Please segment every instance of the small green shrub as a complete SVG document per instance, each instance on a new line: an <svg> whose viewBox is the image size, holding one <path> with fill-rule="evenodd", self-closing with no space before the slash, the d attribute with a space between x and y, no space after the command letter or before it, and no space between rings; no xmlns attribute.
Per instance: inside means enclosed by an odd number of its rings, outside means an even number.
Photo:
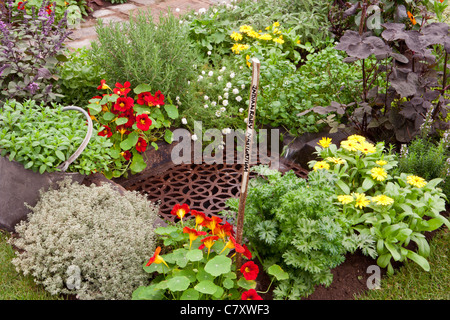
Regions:
<svg viewBox="0 0 450 320"><path fill-rule="evenodd" d="M58 183L59 188L41 193L41 198L30 214L27 221L23 221L15 228L19 238L11 238L11 243L20 250L12 262L18 270L26 275L31 274L37 283L42 284L50 294L76 294L79 299L131 299L132 292L139 286L146 284L147 274L142 269L142 265L155 250L154 225L158 212L158 206L147 201L145 197L135 192L126 191L123 196L108 183L98 187L93 185L89 187L66 180Z"/></svg>
<svg viewBox="0 0 450 320"><path fill-rule="evenodd" d="M106 25L100 21L96 29L98 36L98 42L92 42L92 61L105 71L105 80L109 83L130 81L132 88L144 83L150 85L152 91L161 90L171 102L178 95L183 102L187 87L187 81L193 77L193 69L197 56L193 50L189 50L190 42L187 36L187 29L170 11L166 16L161 13L158 24L154 22L150 11L142 12L136 14L129 22Z"/></svg>

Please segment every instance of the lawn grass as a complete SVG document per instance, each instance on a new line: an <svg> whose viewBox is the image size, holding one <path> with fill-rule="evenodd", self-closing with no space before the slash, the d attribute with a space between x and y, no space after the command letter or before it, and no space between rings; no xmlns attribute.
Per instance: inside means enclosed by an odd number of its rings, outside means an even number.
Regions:
<svg viewBox="0 0 450 320"><path fill-rule="evenodd" d="M31 276L25 276L22 274L17 272L14 266L11 262L15 255L13 248L6 242L10 235L0 229L0 300L62 300L62 298L58 296L53 296L44 290L43 287L36 284Z"/></svg>
<svg viewBox="0 0 450 320"><path fill-rule="evenodd" d="M426 272L416 264L412 262L406 264L396 271L394 275L382 278L381 283L381 289L367 291L362 295L355 298L358 300L450 300L450 233L448 229L443 229L436 234L430 242L431 253L428 259L430 266L430 271Z"/></svg>

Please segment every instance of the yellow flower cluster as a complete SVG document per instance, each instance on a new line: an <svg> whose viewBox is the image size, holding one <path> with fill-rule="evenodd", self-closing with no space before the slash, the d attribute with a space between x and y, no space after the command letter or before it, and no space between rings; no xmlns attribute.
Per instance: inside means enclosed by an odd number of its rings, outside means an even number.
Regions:
<svg viewBox="0 0 450 320"><path fill-rule="evenodd" d="M378 205L386 206L390 205L394 203L393 199L385 195L378 195L370 199L366 197L367 196L363 193L353 193L350 195L341 195L337 196L338 201L342 203L343 204L349 204L353 202L354 202L355 207L362 209L363 208L367 206L372 202Z"/></svg>
<svg viewBox="0 0 450 320"><path fill-rule="evenodd" d="M371 143L367 142L365 138L363 136L357 135L352 135L347 138L347 140L341 142L341 146L342 148L347 150L348 151L359 151L365 154L374 153L377 151L375 146Z"/></svg>
<svg viewBox="0 0 450 320"><path fill-rule="evenodd" d="M423 178L413 175L409 175L411 176L407 176L407 183L415 187L420 188L424 187L427 183Z"/></svg>
<svg viewBox="0 0 450 320"><path fill-rule="evenodd" d="M248 25L243 25L239 27L239 31L234 31L230 34L230 38L236 42L232 47L232 52L236 54L240 54L244 50L249 49L250 45L238 43L239 41L244 40L244 36L248 37L250 41L256 40L271 41L276 43L283 44L284 42L283 36L281 30L279 29L280 25L279 22L275 22L264 29L271 32L264 32L261 30L258 31L254 30L252 26Z"/></svg>

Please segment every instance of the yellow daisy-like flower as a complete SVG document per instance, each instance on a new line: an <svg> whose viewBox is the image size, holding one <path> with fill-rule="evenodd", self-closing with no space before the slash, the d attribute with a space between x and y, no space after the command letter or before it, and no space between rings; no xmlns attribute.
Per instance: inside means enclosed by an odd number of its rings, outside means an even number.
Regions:
<svg viewBox="0 0 450 320"><path fill-rule="evenodd" d="M366 142L361 142L363 143L359 143L356 148L360 151L367 155L369 153L375 153L377 151L375 146L373 144Z"/></svg>
<svg viewBox="0 0 450 320"><path fill-rule="evenodd" d="M353 195L355 198L355 207L359 207L361 209L366 206L369 205L370 201L365 195L364 193L353 193Z"/></svg>
<svg viewBox="0 0 450 320"><path fill-rule="evenodd" d="M322 137L322 138L318 143L321 147L326 148L327 148L331 145L332 141L332 139L327 137Z"/></svg>
<svg viewBox="0 0 450 320"><path fill-rule="evenodd" d="M347 204L353 202L354 198L350 195L340 195L338 196L337 197L338 201L342 203L343 204Z"/></svg>
<svg viewBox="0 0 450 320"><path fill-rule="evenodd" d="M350 140L346 140L341 142L341 147L349 151L357 151L358 149L359 143L356 141Z"/></svg>
<svg viewBox="0 0 450 320"><path fill-rule="evenodd" d="M372 202L374 202L379 205L388 206L386 205L390 205L395 201L392 198L388 197L385 195L377 195L379 196L372 197Z"/></svg>
<svg viewBox="0 0 450 320"><path fill-rule="evenodd" d="M248 67L251 67L251 64L249 60L250 60L250 56L248 55L246 55L246 63Z"/></svg>
<svg viewBox="0 0 450 320"><path fill-rule="evenodd" d="M259 36L259 33L253 30L246 32L247 35L252 38L259 38L260 34Z"/></svg>
<svg viewBox="0 0 450 320"><path fill-rule="evenodd" d="M273 41L277 43L282 44L284 43L284 40L280 38L274 38Z"/></svg>
<svg viewBox="0 0 450 320"><path fill-rule="evenodd" d="M243 37L241 33L235 32L231 32L233 33L229 36L235 41L239 41L243 39Z"/></svg>
<svg viewBox="0 0 450 320"><path fill-rule="evenodd" d="M322 169L329 170L330 166L327 162L323 161L318 161L318 163L317 161L313 167L313 170L316 171L320 169Z"/></svg>
<svg viewBox="0 0 450 320"><path fill-rule="evenodd" d="M272 40L272 36L270 34L266 33L265 33L261 35L257 38L263 40L268 40L266 41Z"/></svg>
<svg viewBox="0 0 450 320"><path fill-rule="evenodd" d="M245 33L250 32L248 31L253 31L253 27L248 25L242 25L239 30L240 32Z"/></svg>
<svg viewBox="0 0 450 320"><path fill-rule="evenodd" d="M387 175L387 173L384 168L380 167L375 167L371 169L371 174L372 178L376 179L378 181L383 181L386 179Z"/></svg>
<svg viewBox="0 0 450 320"><path fill-rule="evenodd" d="M331 162L337 164L344 164L345 162L346 161L340 158L332 157L328 157L327 156L326 161Z"/></svg>
<svg viewBox="0 0 450 320"><path fill-rule="evenodd" d="M388 163L384 160L379 160L375 162L377 163L375 164L377 164L381 166L383 166L387 164Z"/></svg>
<svg viewBox="0 0 450 320"><path fill-rule="evenodd" d="M364 137L360 135L355 134L350 136L346 139L348 140L355 141L361 143L365 142L366 141L365 137Z"/></svg>
<svg viewBox="0 0 450 320"><path fill-rule="evenodd" d="M424 187L427 183L423 178L413 175L409 176L407 176L407 183L418 188L420 188Z"/></svg>
<svg viewBox="0 0 450 320"><path fill-rule="evenodd" d="M231 47L233 53L238 54L242 51L248 49L249 47L249 45L239 44L240 43L235 43L232 48Z"/></svg>
<svg viewBox="0 0 450 320"><path fill-rule="evenodd" d="M277 21L273 23L274 28L275 27L279 27L280 25L281 24Z"/></svg>

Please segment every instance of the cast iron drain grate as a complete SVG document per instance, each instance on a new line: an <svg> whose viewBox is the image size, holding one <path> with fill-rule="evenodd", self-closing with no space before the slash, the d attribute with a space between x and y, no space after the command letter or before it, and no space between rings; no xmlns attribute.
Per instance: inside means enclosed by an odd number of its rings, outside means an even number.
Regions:
<svg viewBox="0 0 450 320"><path fill-rule="evenodd" d="M174 205L186 203L192 209L204 212L207 216L217 215L221 211L226 210L225 200L234 197L239 197L241 185L242 168L242 164L183 164L175 166L167 171L157 176L150 177L146 179L127 186L127 190L135 190L147 195L148 199L153 202L160 202L160 215L166 220L175 221L175 216L170 213ZM285 172L292 170L300 177L307 178L308 171L293 163L282 163L280 166L280 171ZM250 178L256 176L256 173L252 172Z"/></svg>

